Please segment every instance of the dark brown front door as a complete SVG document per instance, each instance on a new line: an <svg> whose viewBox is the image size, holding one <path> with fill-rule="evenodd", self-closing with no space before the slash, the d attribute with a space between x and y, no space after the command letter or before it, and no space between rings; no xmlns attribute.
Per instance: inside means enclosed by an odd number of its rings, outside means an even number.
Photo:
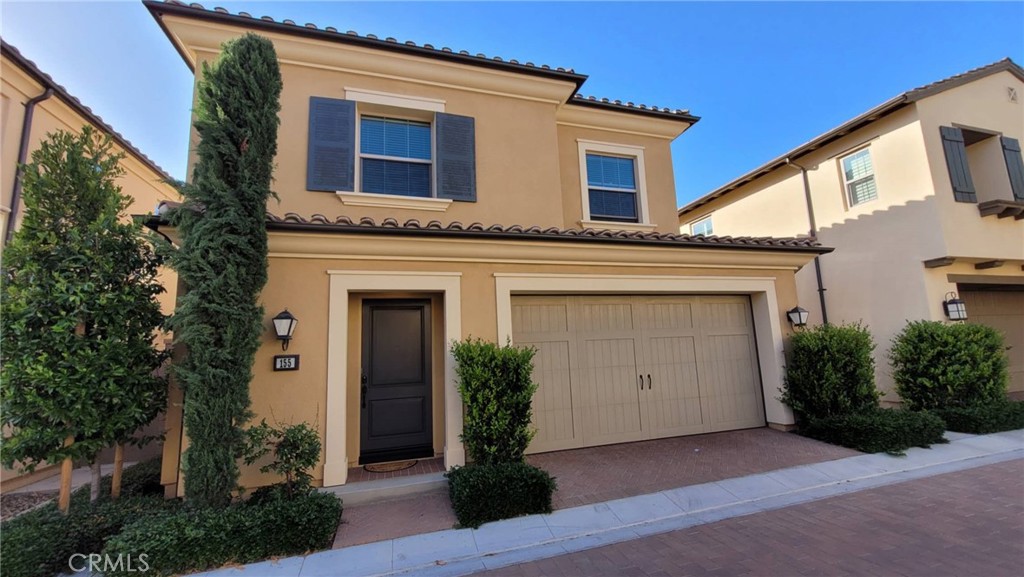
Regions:
<svg viewBox="0 0 1024 577"><path fill-rule="evenodd" d="M430 300L363 300L362 360L360 389L361 423L361 447L360 460L361 464L433 456L431 416L431 395Z"/></svg>

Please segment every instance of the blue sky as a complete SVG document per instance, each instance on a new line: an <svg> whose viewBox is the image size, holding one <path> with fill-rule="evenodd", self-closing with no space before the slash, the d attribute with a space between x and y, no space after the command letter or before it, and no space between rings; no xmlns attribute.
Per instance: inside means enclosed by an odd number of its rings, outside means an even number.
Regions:
<svg viewBox="0 0 1024 577"><path fill-rule="evenodd" d="M582 94L690 110L703 119L672 145L678 202L683 204L905 90L1008 57L1024 64L1024 2L785 3L715 2L586 3L512 2L401 3L381 2L205 2L204 6L264 15L407 40L574 69L589 76ZM175 177L184 178L192 86L188 69L140 2L21 2L1 0L2 35Z"/></svg>

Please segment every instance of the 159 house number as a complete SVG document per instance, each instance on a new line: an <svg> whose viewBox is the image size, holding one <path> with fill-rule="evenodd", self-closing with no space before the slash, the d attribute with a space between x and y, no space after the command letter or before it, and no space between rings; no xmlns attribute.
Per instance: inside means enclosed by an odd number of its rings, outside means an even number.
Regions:
<svg viewBox="0 0 1024 577"><path fill-rule="evenodd" d="M273 357L274 362L273 369L275 371L283 371L298 370L299 366L299 355L277 355Z"/></svg>

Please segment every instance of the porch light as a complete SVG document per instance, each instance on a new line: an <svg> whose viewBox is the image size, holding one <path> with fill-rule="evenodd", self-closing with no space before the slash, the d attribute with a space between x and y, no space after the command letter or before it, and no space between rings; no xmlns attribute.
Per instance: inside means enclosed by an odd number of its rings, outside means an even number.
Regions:
<svg viewBox="0 0 1024 577"><path fill-rule="evenodd" d="M289 342L291 339L297 323L297 318L286 309L273 318L273 322L276 338L282 341L282 350L287 350Z"/></svg>
<svg viewBox="0 0 1024 577"><path fill-rule="evenodd" d="M967 319L966 304L959 298L955 292L948 292L943 303L943 305L946 316L951 320L956 321L962 321Z"/></svg>
<svg viewBox="0 0 1024 577"><path fill-rule="evenodd" d="M787 312L789 322L795 327L802 327L806 325L809 317L809 312L801 307L797 306Z"/></svg>

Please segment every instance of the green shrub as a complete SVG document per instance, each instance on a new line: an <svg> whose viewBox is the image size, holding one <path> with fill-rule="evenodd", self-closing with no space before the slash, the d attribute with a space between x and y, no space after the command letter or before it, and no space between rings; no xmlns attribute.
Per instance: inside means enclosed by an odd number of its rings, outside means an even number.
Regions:
<svg viewBox="0 0 1024 577"><path fill-rule="evenodd" d="M305 423L272 427L264 420L258 426L250 428L247 432L249 438L247 443L245 461L247 465L251 465L268 453L273 452L274 461L259 468L261 472L274 472L285 477L280 486L283 496L289 498L312 493L312 475L307 471L318 463L321 451L321 444L318 431Z"/></svg>
<svg viewBox="0 0 1024 577"><path fill-rule="evenodd" d="M525 515L548 513L552 512L552 495L556 488L556 481L546 471L524 463L502 463L489 465L474 465L454 468L445 475L449 480L449 492L457 519L461 526L475 528L488 522Z"/></svg>
<svg viewBox="0 0 1024 577"><path fill-rule="evenodd" d="M295 555L330 547L340 519L342 504L336 496L323 493L314 493L290 499L269 500L257 503L237 503L220 509L187 509L149 516L129 525L118 535L108 540L103 553L111 557L145 554L150 570L146 575L169 575L203 570L231 563L251 563L276 556ZM106 577L130 577L137 574L124 570L106 571Z"/></svg>
<svg viewBox="0 0 1024 577"><path fill-rule="evenodd" d="M896 388L906 408L913 410L941 409L999 401L1005 398L1008 381L1007 360L1002 335L995 329L981 325L959 323L947 324L936 321L916 321L910 323L894 338L889 356Z"/></svg>
<svg viewBox="0 0 1024 577"><path fill-rule="evenodd" d="M793 409L798 422L869 411L877 408L879 395L874 382L873 340L867 329L858 324L838 326L827 324L817 327L798 331L791 337L789 361L786 367L785 384L780 400Z"/></svg>
<svg viewBox="0 0 1024 577"><path fill-rule="evenodd" d="M452 345L459 378L459 391L466 408L464 420L462 439L468 455L475 463L486 464L522 462L524 453L535 431L530 428L532 397L538 385L532 381L534 348L516 348L510 344L502 346L476 339L471 339Z"/></svg>
<svg viewBox="0 0 1024 577"><path fill-rule="evenodd" d="M965 433L986 434L1024 428L1024 401L1016 401L1003 400L999 401L963 407L949 407L932 411L946 423L947 430Z"/></svg>
<svg viewBox="0 0 1024 577"><path fill-rule="evenodd" d="M877 409L872 411L815 419L804 425L800 431L803 435L829 443L844 446L867 453L885 452L892 454L901 454L907 449L913 447L926 447L930 445L948 442L942 437L946 426L941 419L930 413L891 409Z"/></svg>

